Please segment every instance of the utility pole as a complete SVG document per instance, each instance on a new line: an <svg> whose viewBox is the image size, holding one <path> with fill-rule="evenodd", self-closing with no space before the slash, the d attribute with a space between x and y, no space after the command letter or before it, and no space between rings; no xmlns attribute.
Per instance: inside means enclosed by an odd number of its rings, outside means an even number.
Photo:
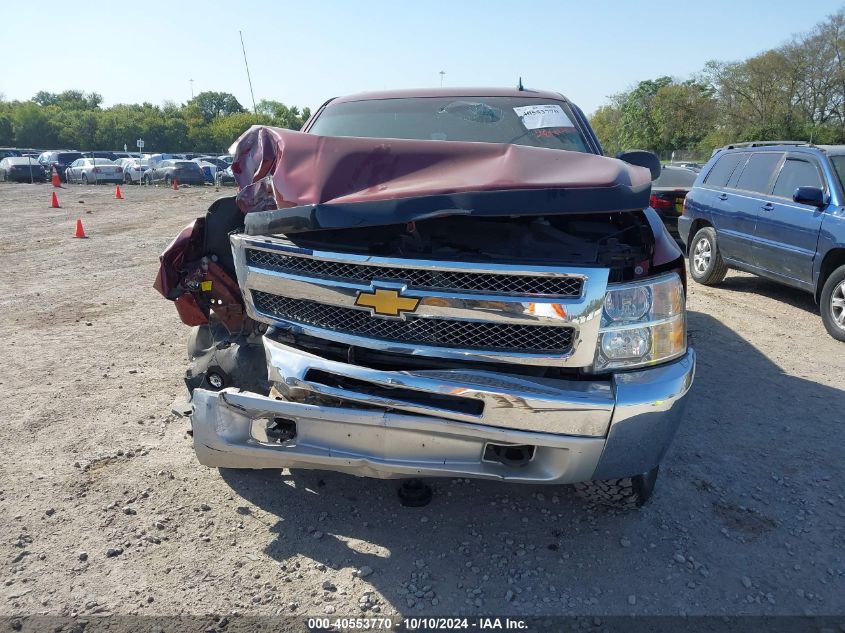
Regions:
<svg viewBox="0 0 845 633"><path fill-rule="evenodd" d="M445 74L446 74L444 70L440 70L442 71L439 71L440 79L440 87L443 87L443 85Z"/></svg>
<svg viewBox="0 0 845 633"><path fill-rule="evenodd" d="M191 98L193 101L194 97L194 91L193 87L194 81L195 80L191 79L188 81L190 82L191 92Z"/></svg>

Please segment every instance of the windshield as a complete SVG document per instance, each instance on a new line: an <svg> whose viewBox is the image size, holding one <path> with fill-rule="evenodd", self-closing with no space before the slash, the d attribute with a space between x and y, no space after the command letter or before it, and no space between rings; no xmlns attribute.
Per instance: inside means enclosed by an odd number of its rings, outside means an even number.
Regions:
<svg viewBox="0 0 845 633"><path fill-rule="evenodd" d="M78 152L72 152L68 153L59 153L56 158L57 161L61 163L70 163L80 158L82 158L82 154Z"/></svg>
<svg viewBox="0 0 845 633"><path fill-rule="evenodd" d="M347 102L327 106L309 129L310 133L326 136L342 136L507 143L564 150L587 152L587 143L573 122L574 118L567 102L547 99L522 97L419 97Z"/></svg>

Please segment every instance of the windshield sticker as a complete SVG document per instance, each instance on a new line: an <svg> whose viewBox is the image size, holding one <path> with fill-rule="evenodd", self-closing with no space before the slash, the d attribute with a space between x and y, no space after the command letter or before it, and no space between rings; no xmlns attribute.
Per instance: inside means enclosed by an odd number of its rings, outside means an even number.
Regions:
<svg viewBox="0 0 845 633"><path fill-rule="evenodd" d="M553 128L547 128L531 130L535 138L547 138L558 137L573 133L576 131L574 127L557 127Z"/></svg>
<svg viewBox="0 0 845 633"><path fill-rule="evenodd" d="M554 104L544 105L513 107L514 111L520 119L526 129L531 130L546 128L574 128L574 126L560 105Z"/></svg>

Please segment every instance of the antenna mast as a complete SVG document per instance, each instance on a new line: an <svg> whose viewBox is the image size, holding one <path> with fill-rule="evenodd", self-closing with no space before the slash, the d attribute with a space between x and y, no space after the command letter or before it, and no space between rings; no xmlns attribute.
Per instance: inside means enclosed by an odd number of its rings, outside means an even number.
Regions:
<svg viewBox="0 0 845 633"><path fill-rule="evenodd" d="M250 90L254 113L257 114L257 110L255 102L252 84L245 50L242 33L243 32L239 31L240 38L245 64Z"/></svg>

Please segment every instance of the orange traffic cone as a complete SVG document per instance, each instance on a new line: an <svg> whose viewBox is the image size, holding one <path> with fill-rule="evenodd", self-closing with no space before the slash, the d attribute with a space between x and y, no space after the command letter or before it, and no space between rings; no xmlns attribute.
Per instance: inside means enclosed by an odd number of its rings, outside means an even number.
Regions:
<svg viewBox="0 0 845 633"><path fill-rule="evenodd" d="M84 229L81 219L77 219L75 235L72 237L77 238L87 238Z"/></svg>
<svg viewBox="0 0 845 633"><path fill-rule="evenodd" d="M172 183L172 188L173 190L177 190L179 189L178 182L175 178Z"/></svg>
<svg viewBox="0 0 845 633"><path fill-rule="evenodd" d="M115 198L117 199L124 199L121 190L120 185L116 185Z"/></svg>
<svg viewBox="0 0 845 633"><path fill-rule="evenodd" d="M51 183L54 188L61 188L61 181L59 175L55 167L52 168Z"/></svg>
<svg viewBox="0 0 845 633"><path fill-rule="evenodd" d="M51 203L51 208L61 208L55 191L52 192Z"/></svg>

